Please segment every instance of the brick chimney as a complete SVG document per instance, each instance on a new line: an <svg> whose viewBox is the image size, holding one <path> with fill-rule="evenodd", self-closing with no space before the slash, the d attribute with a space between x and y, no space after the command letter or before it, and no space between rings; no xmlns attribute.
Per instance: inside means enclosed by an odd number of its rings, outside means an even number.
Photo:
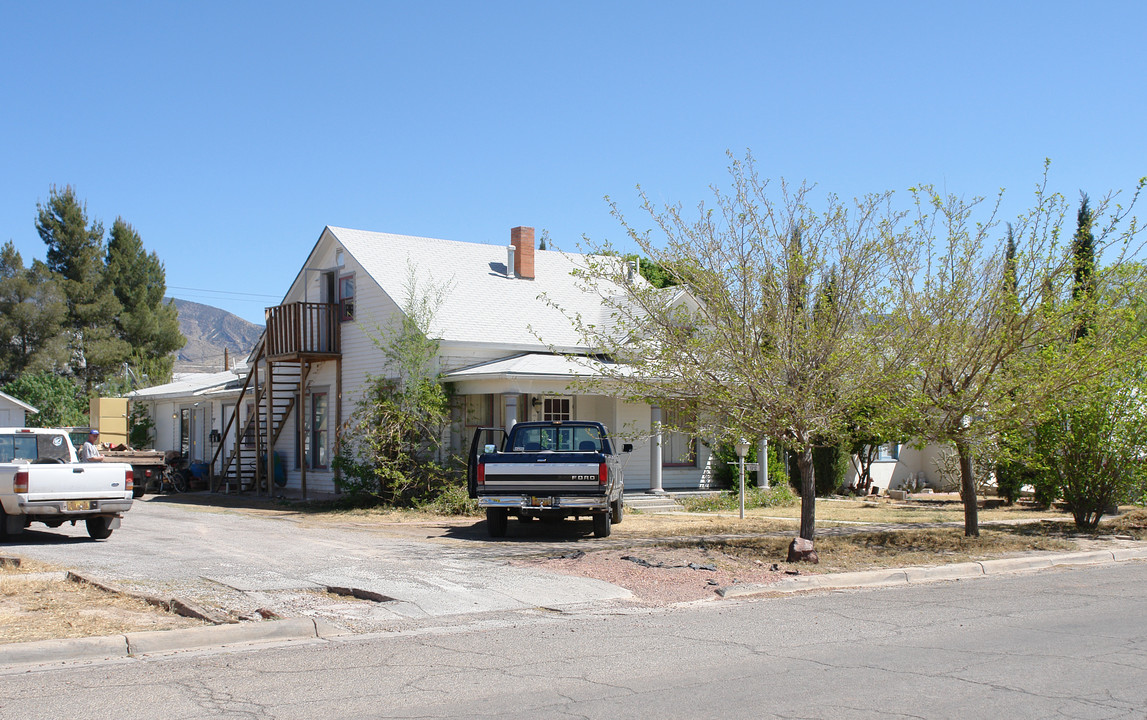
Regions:
<svg viewBox="0 0 1147 720"><path fill-rule="evenodd" d="M528 279L534 279L535 275L534 266L535 240L534 228L519 226L511 229L511 245L515 248L514 259L514 272L517 277Z"/></svg>

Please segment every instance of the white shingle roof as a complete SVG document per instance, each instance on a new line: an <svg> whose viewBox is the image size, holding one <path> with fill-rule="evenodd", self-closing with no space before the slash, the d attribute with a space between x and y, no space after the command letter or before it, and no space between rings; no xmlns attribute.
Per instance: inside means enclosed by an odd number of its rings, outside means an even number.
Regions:
<svg viewBox="0 0 1147 720"><path fill-rule="evenodd" d="M560 355L533 353L528 353L508 358L505 358L457 370L446 374L444 378L451 381L513 377L550 377L567 378L591 376L616 375L621 371L625 371L625 367L613 362L606 362L588 357L572 357Z"/></svg>
<svg viewBox="0 0 1147 720"><path fill-rule="evenodd" d="M228 383L236 381L240 378L233 370L214 373L174 373L171 383L140 389L127 394L128 397L138 399L154 399L195 395L224 387Z"/></svg>
<svg viewBox="0 0 1147 720"><path fill-rule="evenodd" d="M449 290L432 323L431 334L445 341L505 344L514 347L577 349L585 347L569 319L539 296L544 294L567 313L580 313L585 321L603 324L606 319L598 294L587 291L571 273L579 266L584 267L586 256L549 250L535 250L535 280L505 277L508 241L506 246L425 238L332 227L327 228L381 288L402 308L408 301L410 268L414 267L420 293L431 287L447 286Z"/></svg>

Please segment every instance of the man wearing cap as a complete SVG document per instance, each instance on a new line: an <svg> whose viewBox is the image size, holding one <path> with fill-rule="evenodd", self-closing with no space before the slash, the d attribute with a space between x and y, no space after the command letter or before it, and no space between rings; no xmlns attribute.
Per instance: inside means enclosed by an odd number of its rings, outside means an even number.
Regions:
<svg viewBox="0 0 1147 720"><path fill-rule="evenodd" d="M105 459L99 451L98 443L99 439L99 431L92 429L89 434L86 441L81 448L80 453L80 462L101 462Z"/></svg>

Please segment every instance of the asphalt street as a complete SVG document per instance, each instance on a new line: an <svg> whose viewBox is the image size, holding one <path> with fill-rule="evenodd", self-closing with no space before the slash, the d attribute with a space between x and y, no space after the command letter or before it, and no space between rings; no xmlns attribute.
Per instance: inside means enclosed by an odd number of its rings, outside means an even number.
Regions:
<svg viewBox="0 0 1147 720"><path fill-rule="evenodd" d="M1139 561L961 581L707 603L664 610L577 609L572 611L510 610L414 630L308 641L255 649L202 651L28 671L6 670L0 688L0 717L28 720L78 714L86 718L360 718L364 717L807 718L1134 718L1147 718L1147 563Z"/></svg>

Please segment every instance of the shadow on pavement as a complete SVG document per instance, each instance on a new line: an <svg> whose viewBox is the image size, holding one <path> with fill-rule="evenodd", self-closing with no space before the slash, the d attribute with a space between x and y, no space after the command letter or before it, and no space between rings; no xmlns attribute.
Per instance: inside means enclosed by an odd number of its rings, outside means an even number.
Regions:
<svg viewBox="0 0 1147 720"><path fill-rule="evenodd" d="M54 528L43 528L39 529L25 528L22 533L0 540L0 547L10 548L24 546L36 546L82 544L98 542L87 536L80 537L56 533ZM71 525L66 523L62 527Z"/></svg>
<svg viewBox="0 0 1147 720"><path fill-rule="evenodd" d="M591 520L573 520L543 521L535 519L528 521L519 521L511 518L505 537L499 538L490 537L485 519L479 520L471 525L447 527L440 537L455 539L496 543L565 543L586 540L594 540L592 533L593 528Z"/></svg>

